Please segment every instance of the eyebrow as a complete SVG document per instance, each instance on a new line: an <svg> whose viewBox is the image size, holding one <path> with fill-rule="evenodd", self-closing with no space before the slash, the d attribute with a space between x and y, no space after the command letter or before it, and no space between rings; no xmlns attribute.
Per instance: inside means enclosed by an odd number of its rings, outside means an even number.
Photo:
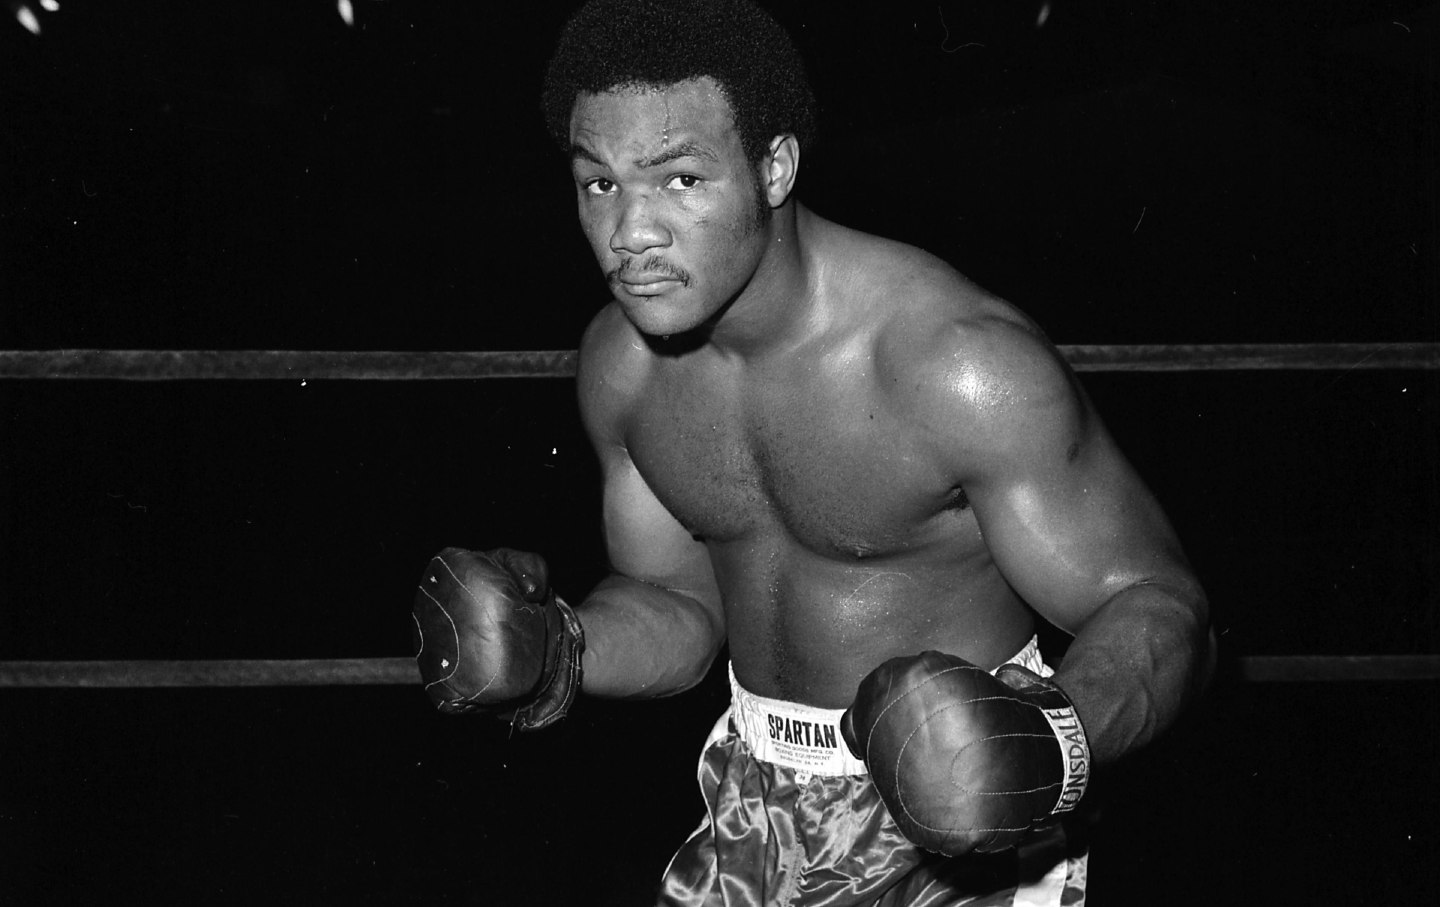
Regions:
<svg viewBox="0 0 1440 907"><path fill-rule="evenodd" d="M571 160L581 159L599 165L603 165L603 163L596 154L584 145L573 141L570 146L570 154Z"/></svg>
<svg viewBox="0 0 1440 907"><path fill-rule="evenodd" d="M681 158L695 158L718 163L718 155L708 147L695 141L687 140L666 148L651 158L638 160L634 163L641 169L646 169L659 166Z"/></svg>
<svg viewBox="0 0 1440 907"><path fill-rule="evenodd" d="M692 140L687 140L668 147L652 157L637 159L634 163L638 169L649 169L683 158L695 158L715 163L719 163L719 156L707 146ZM571 142L571 159L582 159L601 166L605 165L598 155L583 144L576 142Z"/></svg>

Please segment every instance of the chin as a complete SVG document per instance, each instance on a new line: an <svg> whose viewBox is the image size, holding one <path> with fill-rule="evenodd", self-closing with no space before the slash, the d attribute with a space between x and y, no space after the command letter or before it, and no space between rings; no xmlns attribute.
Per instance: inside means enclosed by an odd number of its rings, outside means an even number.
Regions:
<svg viewBox="0 0 1440 907"><path fill-rule="evenodd" d="M656 297L648 299L617 299L628 319L638 331L647 336L661 338L689 333L707 325L713 313L703 308L682 304L675 300Z"/></svg>

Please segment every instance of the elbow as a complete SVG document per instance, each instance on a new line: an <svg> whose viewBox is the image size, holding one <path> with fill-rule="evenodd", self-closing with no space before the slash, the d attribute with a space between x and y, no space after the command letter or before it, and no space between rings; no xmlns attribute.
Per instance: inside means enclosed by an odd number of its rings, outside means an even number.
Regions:
<svg viewBox="0 0 1440 907"><path fill-rule="evenodd" d="M691 658L685 660L685 669L680 677L676 678L674 693L684 692L700 684L709 674L721 652L725 638L724 633L712 625L707 628L707 632L697 638L694 652Z"/></svg>
<svg viewBox="0 0 1440 907"><path fill-rule="evenodd" d="M1177 642L1180 657L1177 663L1187 668L1184 680L1182 701L1186 707L1198 700L1209 688L1215 676L1218 662L1218 641L1212 625L1208 599L1197 581L1189 577L1186 582L1169 586L1169 591L1173 601L1173 625L1172 636Z"/></svg>
<svg viewBox="0 0 1440 907"><path fill-rule="evenodd" d="M664 669L656 672L656 682L649 684L635 695L644 698L656 698L676 695L694 688L707 678L723 647L725 640L723 617L718 613L702 607L687 614L683 631L670 638L669 643L651 654L658 664L664 664Z"/></svg>
<svg viewBox="0 0 1440 907"><path fill-rule="evenodd" d="M1192 681L1190 685L1196 697L1208 688L1216 672L1218 642L1212 624L1209 600L1196 578L1187 575L1183 582L1175 584L1172 590L1182 628L1181 635L1188 645L1192 666Z"/></svg>
<svg viewBox="0 0 1440 907"><path fill-rule="evenodd" d="M1122 597L1138 606L1136 629L1148 640L1157 675L1170 677L1170 683L1179 685L1179 701L1184 705L1199 698L1208 688L1216 674L1218 645L1211 621L1209 601L1197 579L1188 573L1177 576L1143 580L1132 585Z"/></svg>
<svg viewBox="0 0 1440 907"><path fill-rule="evenodd" d="M713 653L707 657L696 661L686 671L676 676L661 695L665 696L676 695L690 690L701 684L708 676L718 653Z"/></svg>

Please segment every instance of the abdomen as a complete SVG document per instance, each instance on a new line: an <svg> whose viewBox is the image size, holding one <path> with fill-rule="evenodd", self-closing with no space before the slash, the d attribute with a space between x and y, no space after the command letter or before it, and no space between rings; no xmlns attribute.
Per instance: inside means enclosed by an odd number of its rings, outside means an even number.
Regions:
<svg viewBox="0 0 1440 907"><path fill-rule="evenodd" d="M726 609L731 659L740 683L755 694L830 708L848 707L860 679L888 658L932 649L954 654L988 669L998 666L1023 646L1033 632L1033 616L1004 580L983 548L959 544L953 537L891 555L860 558L821 556L778 536L769 542L752 539L745 545L711 546Z"/></svg>

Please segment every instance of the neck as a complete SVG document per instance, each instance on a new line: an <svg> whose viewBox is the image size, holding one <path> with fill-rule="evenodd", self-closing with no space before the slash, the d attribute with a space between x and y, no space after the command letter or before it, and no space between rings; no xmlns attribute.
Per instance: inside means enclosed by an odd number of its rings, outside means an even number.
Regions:
<svg viewBox="0 0 1440 907"><path fill-rule="evenodd" d="M753 276L742 293L706 326L705 344L720 353L748 358L758 356L791 343L806 330L816 303L815 276L803 244L813 215L796 202L792 201L776 210L766 228L767 247Z"/></svg>

